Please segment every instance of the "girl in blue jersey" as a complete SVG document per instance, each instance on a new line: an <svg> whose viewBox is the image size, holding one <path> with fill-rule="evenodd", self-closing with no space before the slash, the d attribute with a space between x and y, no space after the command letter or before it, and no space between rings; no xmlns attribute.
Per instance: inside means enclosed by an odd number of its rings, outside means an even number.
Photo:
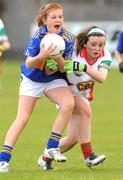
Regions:
<svg viewBox="0 0 123 180"><path fill-rule="evenodd" d="M122 29L119 34L118 42L117 43L117 47L115 53L115 57L118 62L119 66L119 70L122 74L123 72L123 29Z"/></svg>
<svg viewBox="0 0 123 180"><path fill-rule="evenodd" d="M64 23L63 14L63 10L60 4L54 3L50 3L43 6L40 10L40 14L37 19L39 28L29 42L24 52L26 59L25 63L21 67L21 79L19 97L18 110L17 115L15 120L9 129L6 136L3 148L0 154L0 172L9 172L9 162L11 158L11 154L14 146L16 142L22 131L26 125L32 113L36 103L37 99L44 95L48 97L51 101L59 105L61 108L55 121L53 125L50 137L49 137L45 151L45 153L48 157L60 162L66 161L66 156L61 155L60 151L58 147L59 141L72 113L74 105L74 100L66 81L62 72L64 71L63 67L65 59L71 56L73 49L74 40L73 35L64 29L63 28L63 21ZM41 39L48 33L54 33L62 36L65 42L66 46L63 56L61 55L54 56L54 59L58 62L58 67L61 72L57 72L52 75L48 76L45 75L44 68L45 62L48 57L49 59L54 48L52 44L47 51L42 44L40 48Z"/></svg>

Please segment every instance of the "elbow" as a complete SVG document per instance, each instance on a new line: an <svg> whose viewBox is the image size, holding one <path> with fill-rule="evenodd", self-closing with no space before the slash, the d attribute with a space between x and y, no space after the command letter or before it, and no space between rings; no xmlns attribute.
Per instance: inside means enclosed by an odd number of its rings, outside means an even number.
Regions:
<svg viewBox="0 0 123 180"><path fill-rule="evenodd" d="M30 64L27 62L25 63L26 67L27 68L31 68Z"/></svg>
<svg viewBox="0 0 123 180"><path fill-rule="evenodd" d="M98 75L97 81L102 84L102 82L103 84L105 80L106 80L108 72L108 70L104 70L106 71L104 72L99 76Z"/></svg>
<svg viewBox="0 0 123 180"><path fill-rule="evenodd" d="M104 83L105 79L106 78L101 78L97 80L100 84Z"/></svg>
<svg viewBox="0 0 123 180"><path fill-rule="evenodd" d="M102 80L97 81L101 84L105 81Z"/></svg>
<svg viewBox="0 0 123 180"><path fill-rule="evenodd" d="M25 64L26 68L32 68L32 63L30 57L27 57Z"/></svg>

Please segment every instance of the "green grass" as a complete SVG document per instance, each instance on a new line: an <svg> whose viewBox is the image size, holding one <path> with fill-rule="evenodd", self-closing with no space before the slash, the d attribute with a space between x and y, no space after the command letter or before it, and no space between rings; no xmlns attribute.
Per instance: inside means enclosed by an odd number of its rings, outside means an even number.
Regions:
<svg viewBox="0 0 123 180"><path fill-rule="evenodd" d="M68 162L61 164L54 162L55 170L45 172L38 167L36 163L38 157L41 151L42 153L45 146L54 120L57 112L54 105L47 99L43 98L39 100L36 106L32 116L29 123L18 140L17 144L14 149L12 158L10 166L10 173L6 174L0 174L0 179L3 180L58 180L56 179L63 180L122 180L123 178L123 120L122 122L123 114L123 75L119 73L117 69L111 69L108 78L104 84L96 84L94 94L94 100L92 104L91 104L93 112L92 129L92 137L93 147L96 152L100 153L104 153L107 157L106 161L103 164L91 169L86 167L81 159L81 154L79 144L70 151L64 154L68 157ZM18 99L19 79L20 71L19 67L21 62L21 60L18 62L15 60L4 61L4 69L3 74L0 78L2 88L0 92L0 146L2 147L4 140L6 132L10 125L13 121L16 115Z"/></svg>

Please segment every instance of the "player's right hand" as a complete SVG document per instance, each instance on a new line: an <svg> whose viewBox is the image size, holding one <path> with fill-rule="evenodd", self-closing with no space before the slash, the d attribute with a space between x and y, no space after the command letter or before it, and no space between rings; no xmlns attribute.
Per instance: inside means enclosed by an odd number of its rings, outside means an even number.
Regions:
<svg viewBox="0 0 123 180"><path fill-rule="evenodd" d="M48 46L50 47L46 49L43 43L40 47L39 57L40 55L41 57L41 59L50 58L52 55L52 53L56 47L55 45L51 44L51 46Z"/></svg>
<svg viewBox="0 0 123 180"><path fill-rule="evenodd" d="M122 74L123 73L123 61L119 63L119 70Z"/></svg>
<svg viewBox="0 0 123 180"><path fill-rule="evenodd" d="M47 67L52 71L58 70L57 69L57 64L55 60L53 59L47 59L46 62L46 67Z"/></svg>

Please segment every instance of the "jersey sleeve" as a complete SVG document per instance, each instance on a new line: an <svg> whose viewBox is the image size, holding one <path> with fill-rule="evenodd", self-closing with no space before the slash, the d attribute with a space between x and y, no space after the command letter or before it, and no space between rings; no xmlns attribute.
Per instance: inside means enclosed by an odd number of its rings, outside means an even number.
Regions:
<svg viewBox="0 0 123 180"><path fill-rule="evenodd" d="M40 49L40 43L38 39L37 38L33 38L29 40L29 43L28 41L24 50L24 54L25 56L29 56L33 57L37 55L39 53Z"/></svg>
<svg viewBox="0 0 123 180"><path fill-rule="evenodd" d="M71 58L73 51L74 44L75 40L74 36L70 33L66 31L65 32L62 37L63 37L63 38L65 42L65 50L63 54L63 57L66 58L64 59Z"/></svg>
<svg viewBox="0 0 123 180"><path fill-rule="evenodd" d="M121 53L123 53L123 31L119 33L118 41L116 49L118 51Z"/></svg>
<svg viewBox="0 0 123 180"><path fill-rule="evenodd" d="M102 59L102 60L99 65L98 68L102 68L101 67L105 68L109 70L112 62L112 58L110 52L107 50L105 50L105 54L103 58Z"/></svg>
<svg viewBox="0 0 123 180"><path fill-rule="evenodd" d="M64 51L63 57L66 58L68 57L71 58L73 51L74 42L68 42L66 48L65 53Z"/></svg>

